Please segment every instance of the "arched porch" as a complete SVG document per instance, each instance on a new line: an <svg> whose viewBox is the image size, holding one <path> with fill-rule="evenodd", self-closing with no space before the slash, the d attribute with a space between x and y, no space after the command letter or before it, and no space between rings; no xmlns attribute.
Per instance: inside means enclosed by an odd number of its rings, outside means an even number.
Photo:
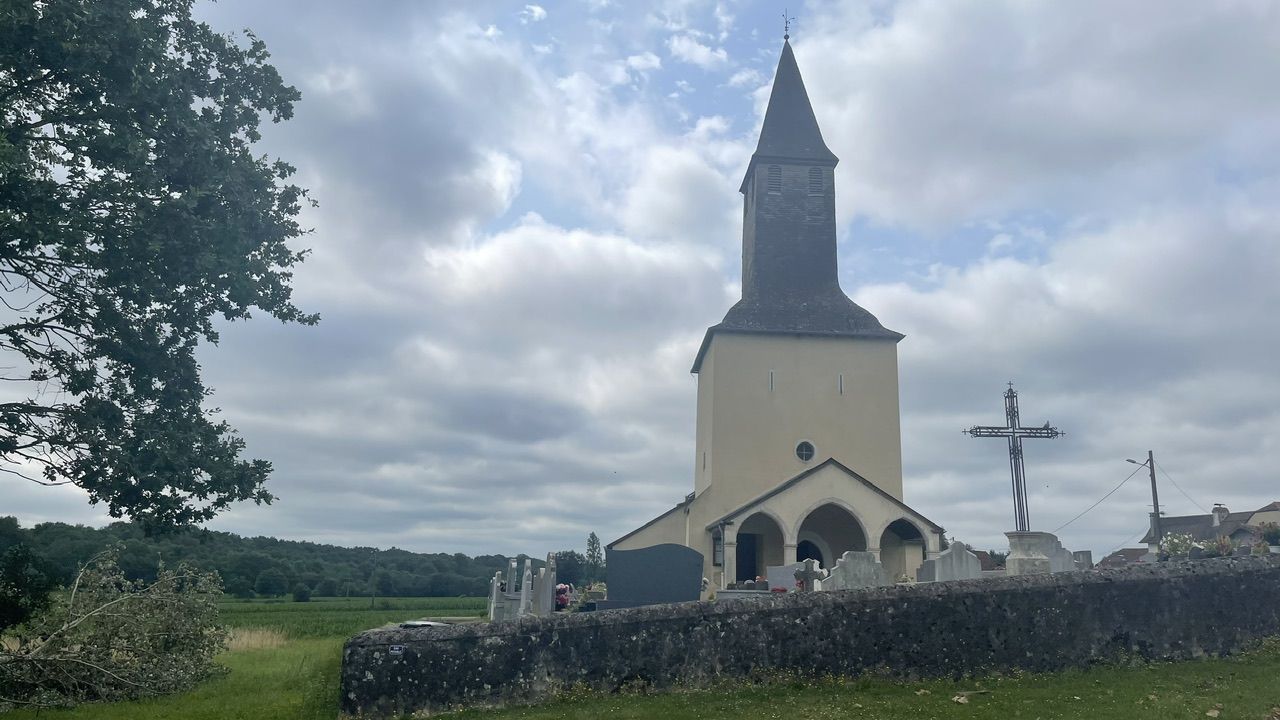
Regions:
<svg viewBox="0 0 1280 720"><path fill-rule="evenodd" d="M812 558L818 560L824 568L831 568L845 552L852 550L865 551L868 547L866 535L860 522L850 511L835 503L829 502L818 506L806 515L800 525L797 535L796 560L801 561Z"/></svg>
<svg viewBox="0 0 1280 720"><path fill-rule="evenodd" d="M900 518L888 524L879 538L881 563L892 580L905 575L914 580L916 571L924 561L927 549L925 537L915 525L905 519Z"/></svg>
<svg viewBox="0 0 1280 720"><path fill-rule="evenodd" d="M758 512L744 520L738 530L736 540L736 558L735 562L736 578L741 581L765 576L767 567L783 565L787 562L784 553L784 533L777 521L766 513Z"/></svg>

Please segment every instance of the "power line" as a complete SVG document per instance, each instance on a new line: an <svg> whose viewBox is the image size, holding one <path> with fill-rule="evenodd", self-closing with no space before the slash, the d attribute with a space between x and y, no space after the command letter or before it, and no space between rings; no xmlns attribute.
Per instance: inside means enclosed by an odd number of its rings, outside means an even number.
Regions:
<svg viewBox="0 0 1280 720"><path fill-rule="evenodd" d="M1118 485L1093 504L1073 518L1052 531L1053 535L1057 533L1061 530L1074 522L1095 508L1126 484L1129 480L1141 470L1143 466L1139 466Z"/></svg>
<svg viewBox="0 0 1280 720"><path fill-rule="evenodd" d="M1159 470L1169 481L1187 500L1207 514L1210 512L1203 505L1192 498L1176 483L1163 467L1156 463L1156 466Z"/></svg>
<svg viewBox="0 0 1280 720"><path fill-rule="evenodd" d="M1106 556L1110 556L1120 549L1132 543L1136 542L1146 535L1148 531L1144 531L1130 540L1125 541L1108 552Z"/></svg>

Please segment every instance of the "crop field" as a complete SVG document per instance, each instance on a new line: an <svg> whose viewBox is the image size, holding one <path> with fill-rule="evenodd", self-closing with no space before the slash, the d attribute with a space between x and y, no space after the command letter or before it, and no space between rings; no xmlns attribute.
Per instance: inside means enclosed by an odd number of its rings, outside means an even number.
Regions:
<svg viewBox="0 0 1280 720"><path fill-rule="evenodd" d="M283 601L226 601L220 604L220 612L224 623L233 628L276 629L293 639L347 637L361 631L390 623L423 617L444 618L474 618L484 614L486 607L485 598L387 598L371 600L367 598L321 598L302 603Z"/></svg>
<svg viewBox="0 0 1280 720"><path fill-rule="evenodd" d="M1185 662L1105 666L1056 673L906 682L878 678L809 680L780 677L764 682L726 682L717 687L658 694L572 692L539 706L465 712L447 716L461 720L590 720L601 717L636 720L658 717L668 720L756 720L797 717L909 719L1048 718L1151 718L1280 720L1280 641L1277 637L1253 651L1234 657ZM171 720L333 720L337 717L338 677L343 641L353 633L387 623L427 617L475 620L484 613L484 598L390 598L385 600L322 598L307 603L227 601L221 604L224 622L234 629L228 650L219 658L227 672L182 695L56 711L18 710L6 715L4 720Z"/></svg>

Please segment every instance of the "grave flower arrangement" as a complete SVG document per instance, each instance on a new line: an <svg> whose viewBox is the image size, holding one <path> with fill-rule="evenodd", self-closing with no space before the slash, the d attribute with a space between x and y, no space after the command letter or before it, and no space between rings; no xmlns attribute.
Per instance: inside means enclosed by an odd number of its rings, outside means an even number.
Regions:
<svg viewBox="0 0 1280 720"><path fill-rule="evenodd" d="M561 583L556 586L555 591L555 604L557 610L562 610L568 607L571 601L571 587L567 584Z"/></svg>

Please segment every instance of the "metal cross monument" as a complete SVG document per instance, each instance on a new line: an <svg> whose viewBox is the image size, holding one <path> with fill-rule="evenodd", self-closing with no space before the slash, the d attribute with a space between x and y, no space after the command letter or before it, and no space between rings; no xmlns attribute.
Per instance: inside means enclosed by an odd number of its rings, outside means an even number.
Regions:
<svg viewBox="0 0 1280 720"><path fill-rule="evenodd" d="M1022 445L1022 438L1056 438L1065 434L1046 422L1042 427L1030 428L1020 427L1017 393L1010 381L1009 388L1004 394L1007 426L974 426L963 432L974 437L1002 437L1008 440L1012 486L1014 498L1016 530L1020 532L1029 531L1029 519Z"/></svg>

